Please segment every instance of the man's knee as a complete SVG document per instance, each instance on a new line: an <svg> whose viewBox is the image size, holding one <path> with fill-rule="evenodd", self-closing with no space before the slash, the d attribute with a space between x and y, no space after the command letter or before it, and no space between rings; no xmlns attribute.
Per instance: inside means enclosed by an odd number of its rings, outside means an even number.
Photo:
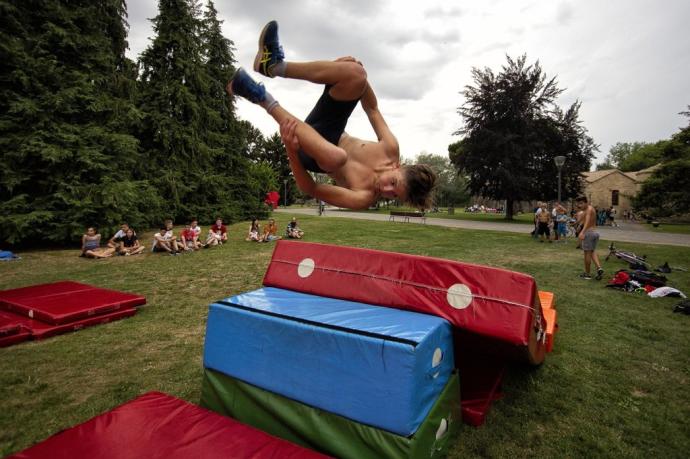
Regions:
<svg viewBox="0 0 690 459"><path fill-rule="evenodd" d="M356 98L360 97L366 88L367 80L367 73L363 66L357 63L351 62L343 63L342 72L342 77L336 86L341 86L341 91L345 92L353 98Z"/></svg>
<svg viewBox="0 0 690 459"><path fill-rule="evenodd" d="M348 156L346 151L341 148L331 144L325 158L317 162L319 168L326 172L333 172L341 168L347 161Z"/></svg>

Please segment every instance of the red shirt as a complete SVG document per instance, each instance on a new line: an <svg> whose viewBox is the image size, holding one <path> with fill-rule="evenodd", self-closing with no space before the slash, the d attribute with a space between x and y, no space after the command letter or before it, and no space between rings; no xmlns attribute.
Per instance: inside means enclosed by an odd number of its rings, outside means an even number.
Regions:
<svg viewBox="0 0 690 459"><path fill-rule="evenodd" d="M211 226L211 230L215 232L221 231L220 232L223 234L225 234L227 230L226 231L226 226L222 224L219 226L216 224L215 224Z"/></svg>
<svg viewBox="0 0 690 459"><path fill-rule="evenodd" d="M196 235L196 233L191 228L189 229L184 229L181 234L182 238L183 236L186 241L192 241Z"/></svg>

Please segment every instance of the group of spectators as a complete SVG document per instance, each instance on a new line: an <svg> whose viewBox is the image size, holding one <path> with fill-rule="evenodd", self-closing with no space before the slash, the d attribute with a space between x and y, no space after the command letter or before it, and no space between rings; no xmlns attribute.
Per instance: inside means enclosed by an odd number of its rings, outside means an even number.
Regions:
<svg viewBox="0 0 690 459"><path fill-rule="evenodd" d="M117 232L107 243L105 247L101 247L101 234L97 232L96 227L88 227L86 232L82 237L81 253L80 256L84 257L97 259L110 257L116 254L129 256L139 254L145 250L144 246L140 243L135 232L127 223L123 223Z"/></svg>
<svg viewBox="0 0 690 459"><path fill-rule="evenodd" d="M247 233L246 241L263 242L271 242L282 238L282 236L277 235L277 225L274 219L270 218L267 223L263 227L263 232L259 219L253 218ZM296 218L294 216L286 227L285 236L286 238L301 239L304 235L304 231L300 229Z"/></svg>
<svg viewBox="0 0 690 459"><path fill-rule="evenodd" d="M175 232L172 220L166 220L153 237L151 251L176 255L221 245L228 240L227 228L220 217L209 228L204 240L202 236L202 230L198 223L197 219L191 219L177 235ZM126 223L122 223L120 228L107 242L105 246L101 246L101 236L95 227L89 227L82 237L81 251L80 256L97 259L107 258L117 255L128 256L140 254L146 250L145 246L139 240L135 231ZM277 234L277 224L273 218L269 219L262 229L258 220L254 218L251 223L246 241L270 242L283 238ZM285 237L289 238L300 239L304 236L304 231L300 229L296 218L292 218L286 227Z"/></svg>
<svg viewBox="0 0 690 459"><path fill-rule="evenodd" d="M603 226L607 225L617 227L617 223L615 222L616 210L612 205L611 207L602 209L595 209L597 220L597 226Z"/></svg>
<svg viewBox="0 0 690 459"><path fill-rule="evenodd" d="M175 236L172 220L166 220L165 223L154 236L152 250L154 252L166 252L172 255L177 255L183 252L190 252L198 250L202 248L207 248L221 245L228 240L227 229L221 218L217 218L214 224L210 226L206 239L202 242L201 235L202 231L196 219L193 219L185 225L185 228L180 232L179 236Z"/></svg>
<svg viewBox="0 0 690 459"><path fill-rule="evenodd" d="M227 240L227 228L220 217L209 229L206 239L202 242L201 237L201 230L196 219L192 219L178 235L175 234L172 220L166 220L153 237L151 251L167 253L171 255L177 255L183 252L189 252L205 248L221 245ZM129 256L139 254L145 251L145 247L139 240L135 230L126 223L122 223L120 228L107 242L105 246L101 246L101 236L94 227L89 227L82 237L81 252L79 256L98 259L111 257L115 255Z"/></svg>
<svg viewBox="0 0 690 459"><path fill-rule="evenodd" d="M574 227L577 234L577 228L582 216L581 212L577 212L573 209L568 213L566 209L562 204L558 202L553 205L552 209L548 208L547 203L543 202L538 202L534 214L534 228L532 235L541 242L551 242L555 241L560 242L565 242L569 231L569 227Z"/></svg>

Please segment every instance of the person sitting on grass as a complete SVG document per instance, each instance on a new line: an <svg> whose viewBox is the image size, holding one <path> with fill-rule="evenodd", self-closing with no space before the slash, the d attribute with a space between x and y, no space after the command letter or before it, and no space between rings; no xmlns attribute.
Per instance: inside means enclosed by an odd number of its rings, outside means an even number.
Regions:
<svg viewBox="0 0 690 459"><path fill-rule="evenodd" d="M269 242L281 239L281 236L277 236L277 225L274 219L272 218L268 220L268 223L264 227L264 231L260 241L265 242Z"/></svg>
<svg viewBox="0 0 690 459"><path fill-rule="evenodd" d="M193 218L190 223L191 229L194 233L197 241L201 242L200 241L202 229L201 228L198 224L198 220L195 218Z"/></svg>
<svg viewBox="0 0 690 459"><path fill-rule="evenodd" d="M216 234L220 234L221 237L220 242L226 242L228 239L227 233L227 229L223 222L222 218L218 217L215 222L211 227L211 228Z"/></svg>
<svg viewBox="0 0 690 459"><path fill-rule="evenodd" d="M181 233L180 240L181 238L181 245L185 251L189 251L198 250L201 248L201 244L198 240L198 237L192 226L191 222L190 222Z"/></svg>
<svg viewBox="0 0 690 459"><path fill-rule="evenodd" d="M298 223L295 216L287 225L286 234L288 238L301 239L304 235L304 231L299 228Z"/></svg>
<svg viewBox="0 0 690 459"><path fill-rule="evenodd" d="M88 227L86 234L82 235L81 257L92 258L98 259L111 257L115 251L113 247L100 248L101 235L97 232L95 227Z"/></svg>
<svg viewBox="0 0 690 459"><path fill-rule="evenodd" d="M162 225L158 233L154 234L154 243L152 251L155 252L166 252L172 255L177 255L179 252L179 247L175 238L172 231L168 229L168 225Z"/></svg>
<svg viewBox="0 0 690 459"><path fill-rule="evenodd" d="M223 235L222 230L214 230L215 225L212 225L209 229L206 241L203 248L207 248L215 246L222 245L223 243Z"/></svg>
<svg viewBox="0 0 690 459"><path fill-rule="evenodd" d="M258 219L253 218L250 225L247 236L245 240L250 241L261 242L261 228Z"/></svg>
<svg viewBox="0 0 690 459"><path fill-rule="evenodd" d="M119 230L108 240L107 246L111 248L117 249L121 245L121 241L125 236L126 231L131 227L126 223L122 223Z"/></svg>
<svg viewBox="0 0 690 459"><path fill-rule="evenodd" d="M145 248L140 243L133 229L129 228L125 231L125 236L120 239L121 244L118 251L119 255L127 256L139 254L143 252Z"/></svg>

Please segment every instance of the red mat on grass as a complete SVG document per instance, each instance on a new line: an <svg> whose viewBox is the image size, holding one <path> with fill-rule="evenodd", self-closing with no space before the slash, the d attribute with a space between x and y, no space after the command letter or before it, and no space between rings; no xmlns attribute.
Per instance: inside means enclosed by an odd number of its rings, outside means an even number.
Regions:
<svg viewBox="0 0 690 459"><path fill-rule="evenodd" d="M71 323L85 318L145 304L145 297L139 295L110 290L70 281L64 281L56 283L44 284L16 289L0 291L0 308L34 319L56 325Z"/></svg>
<svg viewBox="0 0 690 459"><path fill-rule="evenodd" d="M49 283L30 286L6 290L0 290L0 303L4 300L18 300L24 298L32 298L58 294L68 292L93 289L94 287L90 285L72 281L58 281L60 282Z"/></svg>
<svg viewBox="0 0 690 459"><path fill-rule="evenodd" d="M23 330L28 330L32 339L39 340L51 337L56 335L79 330L88 327L102 324L132 316L136 314L136 309L131 307L127 307L119 310L105 313L59 325L51 324L10 312L4 312L3 314L13 319L16 324L22 327Z"/></svg>
<svg viewBox="0 0 690 459"><path fill-rule="evenodd" d="M203 458L208 459L223 458L321 458L326 457L215 413L162 393L150 392L86 422L56 434L42 442L10 457L16 459L58 458L72 459L89 458L109 459L132 458Z"/></svg>
<svg viewBox="0 0 690 459"><path fill-rule="evenodd" d="M543 335L546 325L543 318L535 281L531 276L507 270L444 259L349 247L302 242L278 241L263 281L264 286L277 287L305 293L415 311L443 317L456 327L506 345L511 351L511 358L537 365L543 361L545 352Z"/></svg>

